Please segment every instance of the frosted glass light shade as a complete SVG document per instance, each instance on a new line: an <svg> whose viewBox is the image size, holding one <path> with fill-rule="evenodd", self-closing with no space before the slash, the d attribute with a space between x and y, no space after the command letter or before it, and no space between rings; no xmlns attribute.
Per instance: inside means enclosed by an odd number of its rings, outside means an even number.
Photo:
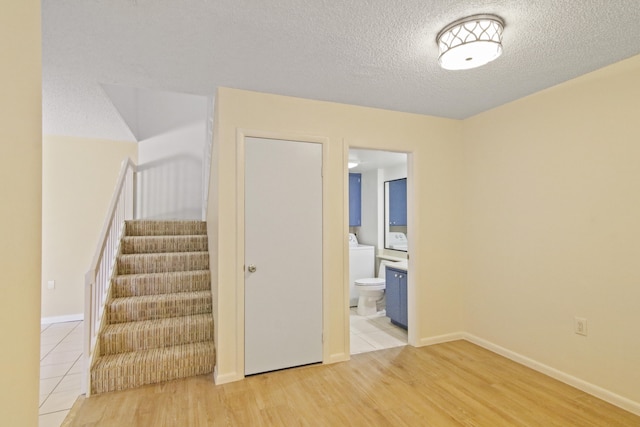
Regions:
<svg viewBox="0 0 640 427"><path fill-rule="evenodd" d="M436 39L440 50L439 61L442 68L449 70L464 70L482 66L498 58L502 52L502 35L504 27L504 23L501 18L493 15L475 15L455 22L444 28L438 35Z"/></svg>

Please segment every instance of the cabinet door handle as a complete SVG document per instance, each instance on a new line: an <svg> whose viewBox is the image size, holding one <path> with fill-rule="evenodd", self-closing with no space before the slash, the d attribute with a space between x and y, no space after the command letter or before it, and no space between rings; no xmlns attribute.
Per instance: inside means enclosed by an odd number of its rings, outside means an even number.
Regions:
<svg viewBox="0 0 640 427"><path fill-rule="evenodd" d="M248 267L248 271L251 273L255 272L257 269L255 265L249 265Z"/></svg>
<svg viewBox="0 0 640 427"><path fill-rule="evenodd" d="M394 274L394 277L397 278L398 278L398 274Z"/></svg>
<svg viewBox="0 0 640 427"><path fill-rule="evenodd" d="M403 278L403 275L400 275L399 278Z"/></svg>

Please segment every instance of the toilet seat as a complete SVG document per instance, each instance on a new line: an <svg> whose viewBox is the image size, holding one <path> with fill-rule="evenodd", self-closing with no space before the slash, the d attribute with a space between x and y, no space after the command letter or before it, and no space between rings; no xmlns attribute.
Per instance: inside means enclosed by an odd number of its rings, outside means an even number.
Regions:
<svg viewBox="0 0 640 427"><path fill-rule="evenodd" d="M363 290L384 290L386 283L384 278L362 278L364 279L359 279L355 281L355 286Z"/></svg>

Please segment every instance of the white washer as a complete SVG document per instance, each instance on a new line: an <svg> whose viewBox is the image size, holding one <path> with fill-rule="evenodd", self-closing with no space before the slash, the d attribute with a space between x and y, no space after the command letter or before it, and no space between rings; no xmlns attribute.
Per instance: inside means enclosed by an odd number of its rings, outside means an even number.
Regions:
<svg viewBox="0 0 640 427"><path fill-rule="evenodd" d="M391 232L387 234L387 240L386 244L390 249L408 251L408 243L407 238L405 234L400 232Z"/></svg>
<svg viewBox="0 0 640 427"><path fill-rule="evenodd" d="M350 284L350 307L356 307L358 304L359 295L355 287L355 281L359 279L375 277L374 273L375 255L374 246L358 244L357 237L353 234L349 234L349 251L350 249L349 260L350 264L349 268Z"/></svg>

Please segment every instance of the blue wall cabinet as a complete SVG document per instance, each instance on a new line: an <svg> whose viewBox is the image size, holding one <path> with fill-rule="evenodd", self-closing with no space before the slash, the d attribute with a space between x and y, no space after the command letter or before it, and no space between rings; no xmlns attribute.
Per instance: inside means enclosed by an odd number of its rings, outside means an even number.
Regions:
<svg viewBox="0 0 640 427"><path fill-rule="evenodd" d="M404 329L408 328L407 301L407 272L403 270L399 270L391 267L386 267L386 314L390 319L392 323Z"/></svg>
<svg viewBox="0 0 640 427"><path fill-rule="evenodd" d="M389 181L389 193L388 197L389 205L389 225L394 226L407 226L407 181L405 177L404 179Z"/></svg>
<svg viewBox="0 0 640 427"><path fill-rule="evenodd" d="M357 226L361 226L361 174L357 173L349 173L349 227Z"/></svg>

